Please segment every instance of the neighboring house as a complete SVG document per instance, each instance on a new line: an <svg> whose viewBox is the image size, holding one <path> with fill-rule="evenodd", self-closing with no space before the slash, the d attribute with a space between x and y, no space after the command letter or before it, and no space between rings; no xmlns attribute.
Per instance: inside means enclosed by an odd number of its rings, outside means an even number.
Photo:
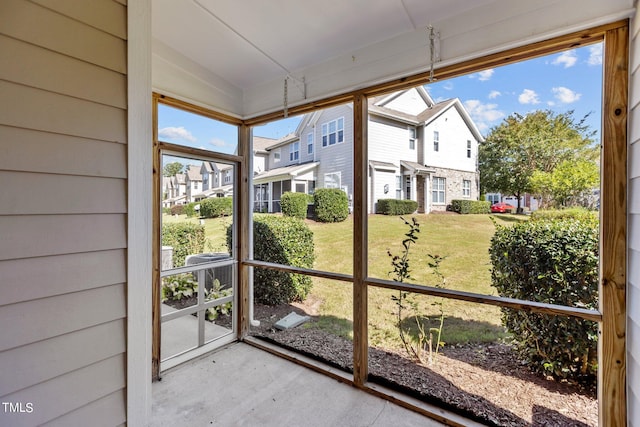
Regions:
<svg viewBox="0 0 640 427"><path fill-rule="evenodd" d="M195 201L194 196L202 192L202 176L200 172L200 167L193 165L187 165L185 172L185 186L186 204Z"/></svg>
<svg viewBox="0 0 640 427"><path fill-rule="evenodd" d="M459 100L453 99L435 103L423 88L418 87L371 99L369 107L368 135L369 151L369 212L375 212L378 199L410 199L418 202L418 212L444 211L453 199L477 200L479 196L477 162L478 144L483 138ZM295 133L276 141L265 149L269 153L265 171L254 176L254 208L259 211L278 212L280 196L287 191L311 193L317 188L338 188L343 190L351 201L353 188L353 117L351 105L347 104L304 115Z"/></svg>

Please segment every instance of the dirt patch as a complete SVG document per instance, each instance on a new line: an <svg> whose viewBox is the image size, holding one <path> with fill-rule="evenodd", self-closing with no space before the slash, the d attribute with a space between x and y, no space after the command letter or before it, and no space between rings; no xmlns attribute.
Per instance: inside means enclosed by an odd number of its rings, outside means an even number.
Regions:
<svg viewBox="0 0 640 427"><path fill-rule="evenodd" d="M369 372L371 381L401 390L407 394L435 404L487 425L504 426L598 426L598 408L594 390L586 390L577 385L554 381L533 373L517 357L510 346L505 344L485 344L443 348L435 363L428 366L414 363L401 353L378 348L369 348ZM278 344L352 373L352 341L313 327L314 320L303 326L290 330L278 331L273 328L274 323L292 311L312 316L317 315L317 308L312 300L304 303L271 307L255 305L253 316L261 321L260 327L252 328L253 335Z"/></svg>

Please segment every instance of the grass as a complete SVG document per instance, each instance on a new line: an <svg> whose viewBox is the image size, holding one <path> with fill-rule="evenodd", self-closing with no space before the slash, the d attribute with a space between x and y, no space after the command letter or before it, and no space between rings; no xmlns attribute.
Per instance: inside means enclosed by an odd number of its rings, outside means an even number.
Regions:
<svg viewBox="0 0 640 427"><path fill-rule="evenodd" d="M446 279L446 288L492 295L496 294L490 283L490 263L488 249L495 227L488 215L414 215L421 226L418 242L412 247L410 259L412 283L435 286L437 278L428 266L428 254L439 255L446 258L440 268ZM500 309L492 306L418 295L413 295L423 315L433 317L432 325L436 326L439 309L435 302L442 302L445 315L445 321L442 338L448 345L475 342L495 342L507 336L501 322ZM321 301L318 320L310 325L344 337L352 337L353 304L351 283L313 277L313 287L310 298ZM306 221L314 234L316 258L314 269L349 274L353 272L353 222L350 216L345 222L330 224ZM408 228L398 216L370 215L368 225L369 276L388 279L391 265L387 250L400 255L401 243ZM398 291L369 287L369 337L371 345L389 348L401 348L395 321L396 305L391 297ZM207 251L226 251L225 234L230 218L204 220L207 242ZM512 215L491 215L497 223L508 224L526 217ZM162 220L199 222L197 218L172 217L164 215Z"/></svg>

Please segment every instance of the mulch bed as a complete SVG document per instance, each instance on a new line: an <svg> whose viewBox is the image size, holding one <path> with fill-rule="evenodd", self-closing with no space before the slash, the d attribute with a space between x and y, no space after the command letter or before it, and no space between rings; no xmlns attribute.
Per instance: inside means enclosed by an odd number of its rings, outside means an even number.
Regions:
<svg viewBox="0 0 640 427"><path fill-rule="evenodd" d="M370 381L400 390L409 395L439 406L484 424L498 426L598 426L597 400L593 389L585 389L578 385L554 381L533 373L519 360L509 345L500 343L444 347L433 364L427 366L415 363L398 352L376 348L369 348L369 365ZM261 326L252 329L253 335L322 361L348 372L352 372L352 341L314 328L312 324L281 332L272 327L275 322L292 311L302 314L316 314L302 304L268 307L255 304L253 316L261 321Z"/></svg>

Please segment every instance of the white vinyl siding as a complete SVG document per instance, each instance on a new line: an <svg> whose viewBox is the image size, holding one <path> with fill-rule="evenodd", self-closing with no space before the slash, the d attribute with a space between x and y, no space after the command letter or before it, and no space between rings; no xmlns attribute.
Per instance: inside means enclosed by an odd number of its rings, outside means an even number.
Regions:
<svg viewBox="0 0 640 427"><path fill-rule="evenodd" d="M12 184L0 186L0 238L0 323L6 325L0 341L0 366L6 367L0 386L2 402L32 402L34 410L30 415L0 413L1 425L83 425L93 419L112 426L126 423L126 339L127 177L127 7L111 0L63 2L4 0L0 9L0 49L9 60L0 63L0 98L7 100L0 109L0 182Z"/></svg>

